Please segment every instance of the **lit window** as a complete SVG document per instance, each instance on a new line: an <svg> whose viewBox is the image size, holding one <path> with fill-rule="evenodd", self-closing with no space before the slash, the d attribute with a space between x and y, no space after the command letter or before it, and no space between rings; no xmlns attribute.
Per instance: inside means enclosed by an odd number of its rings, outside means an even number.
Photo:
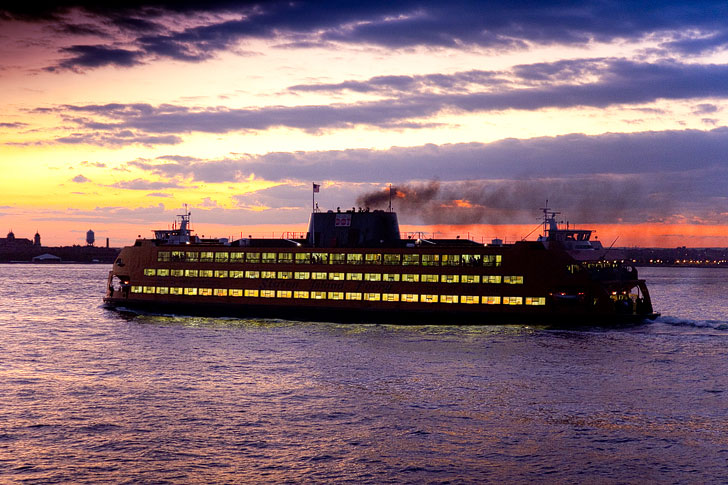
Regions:
<svg viewBox="0 0 728 485"><path fill-rule="evenodd" d="M483 283L493 284L497 284L501 283L501 276L499 275L483 275Z"/></svg>
<svg viewBox="0 0 728 485"><path fill-rule="evenodd" d="M460 255L452 255L444 254L446 255L442 255L441 264L444 266L456 266L460 265Z"/></svg>
<svg viewBox="0 0 728 485"><path fill-rule="evenodd" d="M377 273L365 273L364 278L367 281L381 281L381 274Z"/></svg>
<svg viewBox="0 0 728 485"><path fill-rule="evenodd" d="M157 271L153 268L145 268L144 271L144 275L147 276L155 276L156 272Z"/></svg>
<svg viewBox="0 0 728 485"><path fill-rule="evenodd" d="M458 283L459 281L459 275L447 274L443 275L441 275L441 282L446 283Z"/></svg>
<svg viewBox="0 0 728 485"><path fill-rule="evenodd" d="M259 271L255 271L247 270L249 271L245 271L245 278L255 279L260 277L260 273Z"/></svg>
<svg viewBox="0 0 728 485"><path fill-rule="evenodd" d="M276 261L276 253L274 252L265 252L263 253L262 254L262 263L275 263Z"/></svg>
<svg viewBox="0 0 728 485"><path fill-rule="evenodd" d="M181 269L172 269L171 272L171 276L175 277L179 277L184 276L184 271Z"/></svg>
<svg viewBox="0 0 728 485"><path fill-rule="evenodd" d="M212 252L200 252L200 262L213 262L214 258L214 253Z"/></svg>
<svg viewBox="0 0 728 485"><path fill-rule="evenodd" d="M502 262L502 255L484 255L483 258L483 266L489 266L493 267L493 266L497 267L501 266Z"/></svg>
<svg viewBox="0 0 728 485"><path fill-rule="evenodd" d="M159 294L169 294L169 288L167 287L157 287L156 289L156 293Z"/></svg>
<svg viewBox="0 0 728 485"><path fill-rule="evenodd" d="M175 295L182 295L183 293L183 288L179 287L170 287L170 294Z"/></svg>
<svg viewBox="0 0 728 485"><path fill-rule="evenodd" d="M274 298L275 296L275 291L273 290L261 290L260 292L260 296L264 298Z"/></svg>
<svg viewBox="0 0 728 485"><path fill-rule="evenodd" d="M303 252L299 253L295 253L295 260L296 264L310 264L311 262L311 253Z"/></svg>
<svg viewBox="0 0 728 485"><path fill-rule="evenodd" d="M347 280L356 281L361 281L363 278L363 274L361 273L348 273L346 274L346 278Z"/></svg>
<svg viewBox="0 0 728 485"><path fill-rule="evenodd" d="M311 294L311 299L325 299L326 297L326 292L320 291L312 291Z"/></svg>
<svg viewBox="0 0 728 485"><path fill-rule="evenodd" d="M258 297L259 295L259 290L255 289L245 289L244 292L244 296L247 297Z"/></svg>
<svg viewBox="0 0 728 485"><path fill-rule="evenodd" d="M229 295L232 297L239 297L243 296L243 290L241 289L230 289L229 291Z"/></svg>
<svg viewBox="0 0 728 485"><path fill-rule="evenodd" d="M420 295L420 300L421 302L430 303L437 303L438 301L438 295L428 294L422 294L424 295Z"/></svg>
<svg viewBox="0 0 728 485"><path fill-rule="evenodd" d="M134 293L141 293L142 291L142 286L131 286L131 292Z"/></svg>
<svg viewBox="0 0 728 485"><path fill-rule="evenodd" d="M383 264L388 265L399 265L400 263L400 259L401 255L399 254L384 254Z"/></svg>
<svg viewBox="0 0 728 485"><path fill-rule="evenodd" d="M188 269L189 270L185 270L185 277L197 277L198 275L198 270L194 270Z"/></svg>
<svg viewBox="0 0 728 485"><path fill-rule="evenodd" d="M169 276L169 269L157 269L157 276L164 277Z"/></svg>
<svg viewBox="0 0 728 485"><path fill-rule="evenodd" d="M538 306L542 306L546 304L546 298L544 297L526 297L525 304L528 305Z"/></svg>
<svg viewBox="0 0 728 485"><path fill-rule="evenodd" d="M346 255L347 264L357 264L355 265L363 264L363 254L357 253L351 253Z"/></svg>
<svg viewBox="0 0 728 485"><path fill-rule="evenodd" d="M232 278L242 278L245 276L245 272L241 270L231 270L229 273L229 277Z"/></svg>
<svg viewBox="0 0 728 485"><path fill-rule="evenodd" d="M420 263L420 255L418 254L407 254L403 255L404 259L403 260L403 265L419 265Z"/></svg>
<svg viewBox="0 0 728 485"><path fill-rule="evenodd" d="M170 260L170 252L166 251L161 251L157 253L157 261L160 262L169 262Z"/></svg>
<svg viewBox="0 0 728 485"><path fill-rule="evenodd" d="M261 278L265 278L272 279L276 278L276 272L274 271L262 271L261 274Z"/></svg>
<svg viewBox="0 0 728 485"><path fill-rule="evenodd" d="M330 272L329 275L328 279L331 280L344 280L344 273L342 272Z"/></svg>
<svg viewBox="0 0 728 485"><path fill-rule="evenodd" d="M213 277L213 270L199 270L199 276L202 277Z"/></svg>
<svg viewBox="0 0 728 485"><path fill-rule="evenodd" d="M381 254L377 254L371 253L365 255L365 264L381 264Z"/></svg>
<svg viewBox="0 0 728 485"><path fill-rule="evenodd" d="M244 253L246 254L245 259L247 263L259 263L260 261L260 253L258 252L247 252L249 253Z"/></svg>
<svg viewBox="0 0 728 485"><path fill-rule="evenodd" d="M362 294L359 292L347 292L346 295L346 299L349 300L361 300L362 298Z"/></svg>
<svg viewBox="0 0 728 485"><path fill-rule="evenodd" d="M364 300L371 301L380 301L381 297L382 296L378 293L364 293Z"/></svg>
<svg viewBox="0 0 728 485"><path fill-rule="evenodd" d="M481 301L480 300L479 296L473 296L468 295L464 296L461 296L460 302L464 304L477 304Z"/></svg>
<svg viewBox="0 0 728 485"><path fill-rule="evenodd" d="M418 302L418 299L419 295L417 294L402 294L401 297L401 301L406 302Z"/></svg>
<svg viewBox="0 0 728 485"><path fill-rule="evenodd" d="M291 298L292 296L292 291L288 290L278 290L276 293L276 297L279 298Z"/></svg>
<svg viewBox="0 0 728 485"><path fill-rule="evenodd" d="M155 287L153 286L144 286L143 289L143 293L150 294L154 293L155 291Z"/></svg>
<svg viewBox="0 0 728 485"><path fill-rule="evenodd" d="M504 296L502 300L504 305L520 305L524 302L523 301L522 297L506 296Z"/></svg>
<svg viewBox="0 0 728 485"><path fill-rule="evenodd" d="M328 292L328 299L336 300L340 300L344 299L344 293L342 292Z"/></svg>
<svg viewBox="0 0 728 485"><path fill-rule="evenodd" d="M191 295L189 296L197 295L197 288L184 288L184 295Z"/></svg>
<svg viewBox="0 0 728 485"><path fill-rule="evenodd" d="M279 252L277 261L280 263L288 264L293 262L293 254L291 253L280 253Z"/></svg>
<svg viewBox="0 0 728 485"><path fill-rule="evenodd" d="M463 254L462 257L462 265L465 266L480 266L482 262L481 256L479 255L467 254Z"/></svg>
<svg viewBox="0 0 728 485"><path fill-rule="evenodd" d="M312 272L311 275L312 279L317 280L323 280L327 279L327 273L325 272Z"/></svg>
<svg viewBox="0 0 728 485"><path fill-rule="evenodd" d="M295 272L294 274L294 278L297 279L310 279L310 273L308 272Z"/></svg>
<svg viewBox="0 0 728 485"><path fill-rule="evenodd" d="M503 279L503 283L506 284L523 284L523 276L504 276Z"/></svg>
<svg viewBox="0 0 728 485"><path fill-rule="evenodd" d="M201 296L212 296L213 292L214 291L210 288L199 288L198 293Z"/></svg>
<svg viewBox="0 0 728 485"><path fill-rule="evenodd" d="M233 252L231 253L230 254L230 262L233 263L243 263L244 259L244 254L246 253L238 252Z"/></svg>
<svg viewBox="0 0 728 485"><path fill-rule="evenodd" d="M439 266L440 260L440 259L439 255L425 254L424 253L421 257L423 266Z"/></svg>
<svg viewBox="0 0 728 485"><path fill-rule="evenodd" d="M289 271L279 271L277 274L277 278L280 279L292 279L293 277L293 272Z"/></svg>
<svg viewBox="0 0 728 485"><path fill-rule="evenodd" d="M214 295L217 296L227 296L228 294L228 290L226 289L225 289L218 288L214 289Z"/></svg>
<svg viewBox="0 0 728 485"><path fill-rule="evenodd" d="M407 282L418 282L419 280L419 275L417 274L403 274L402 277L402 281Z"/></svg>
<svg viewBox="0 0 728 485"><path fill-rule="evenodd" d="M307 291L303 291L297 290L299 291L294 291L294 298L299 298L308 299L309 297L309 292Z"/></svg>
<svg viewBox="0 0 728 485"><path fill-rule="evenodd" d="M197 252L187 252L186 251L184 260L188 262L198 262L199 260L199 253Z"/></svg>
<svg viewBox="0 0 728 485"><path fill-rule="evenodd" d="M382 280L391 282L400 280L400 276L401 275L397 274L386 273L382 275Z"/></svg>
<svg viewBox="0 0 728 485"><path fill-rule="evenodd" d="M456 295L440 295L440 302L443 303L458 303L458 296Z"/></svg>
<svg viewBox="0 0 728 485"><path fill-rule="evenodd" d="M311 256L311 260L313 264L327 264L328 262L328 253L312 253Z"/></svg>
<svg viewBox="0 0 728 485"><path fill-rule="evenodd" d="M501 303L501 297L497 296L483 296L481 300L483 305L484 304L493 305L497 305Z"/></svg>
<svg viewBox="0 0 728 485"><path fill-rule="evenodd" d="M434 283L438 283L439 279L438 275L434 274L422 274L420 277L421 282Z"/></svg>
<svg viewBox="0 0 728 485"><path fill-rule="evenodd" d="M382 296L382 301L386 301L393 302L399 301L399 294L387 293L383 293Z"/></svg>
<svg viewBox="0 0 728 485"><path fill-rule="evenodd" d="M229 258L229 253L225 252L216 252L214 258L215 262L220 263L226 263L229 261L230 257Z"/></svg>
<svg viewBox="0 0 728 485"><path fill-rule="evenodd" d="M344 264L345 260L346 254L342 253L331 253L329 259L329 263L332 264Z"/></svg>
<svg viewBox="0 0 728 485"><path fill-rule="evenodd" d="M186 259L185 253L182 251L172 251L171 254L171 261L185 261Z"/></svg>
<svg viewBox="0 0 728 485"><path fill-rule="evenodd" d="M462 275L461 278L461 282L464 283L479 283L480 281L480 276L478 275Z"/></svg>

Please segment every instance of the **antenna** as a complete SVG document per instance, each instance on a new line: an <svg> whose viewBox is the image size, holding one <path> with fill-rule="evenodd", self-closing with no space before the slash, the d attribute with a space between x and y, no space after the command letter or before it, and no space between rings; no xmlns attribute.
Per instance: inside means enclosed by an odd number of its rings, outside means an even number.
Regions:
<svg viewBox="0 0 728 485"><path fill-rule="evenodd" d="M392 212L392 186L390 182L389 187L389 206L388 208L389 212Z"/></svg>

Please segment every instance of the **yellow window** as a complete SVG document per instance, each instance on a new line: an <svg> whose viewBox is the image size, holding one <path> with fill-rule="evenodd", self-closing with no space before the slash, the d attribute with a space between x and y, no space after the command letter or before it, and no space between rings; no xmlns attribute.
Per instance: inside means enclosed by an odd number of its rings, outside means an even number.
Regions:
<svg viewBox="0 0 728 485"><path fill-rule="evenodd" d="M295 279L310 279L310 272L295 272L294 275Z"/></svg>
<svg viewBox="0 0 728 485"><path fill-rule="evenodd" d="M318 253L312 253L311 256L311 262L314 264L327 264L328 262L329 254L320 252Z"/></svg>
<svg viewBox="0 0 728 485"><path fill-rule="evenodd" d="M327 273L325 272L312 272L311 275L312 279L317 280L323 280L327 279Z"/></svg>
<svg viewBox="0 0 728 485"><path fill-rule="evenodd" d="M184 288L184 295L188 295L192 296L193 295L197 295L197 288Z"/></svg>
<svg viewBox="0 0 728 485"><path fill-rule="evenodd" d="M330 272L329 275L328 279L331 280L344 280L344 273L342 272Z"/></svg>
<svg viewBox="0 0 728 485"><path fill-rule="evenodd" d="M262 271L261 274L261 278L265 278L272 279L276 278L276 272L274 271Z"/></svg>
<svg viewBox="0 0 728 485"><path fill-rule="evenodd" d="M217 296L227 296L228 294L228 290L226 289L225 289L218 288L214 289L214 295Z"/></svg>
<svg viewBox="0 0 728 485"><path fill-rule="evenodd" d="M371 301L380 301L381 297L382 296L378 293L364 293L364 300Z"/></svg>
<svg viewBox="0 0 728 485"><path fill-rule="evenodd" d="M311 299L325 299L326 297L326 292L320 291L312 291L311 294Z"/></svg>
<svg viewBox="0 0 728 485"><path fill-rule="evenodd" d="M147 276L155 276L156 274L156 270L153 268L145 268L144 271L144 275Z"/></svg>
<svg viewBox="0 0 728 485"><path fill-rule="evenodd" d="M242 278L245 276L245 272L241 270L231 270L229 273L229 277L232 278Z"/></svg>
<svg viewBox="0 0 728 485"><path fill-rule="evenodd" d="M501 276L499 275L484 275L483 278L483 283L494 284L500 284L501 282Z"/></svg>
<svg viewBox="0 0 728 485"><path fill-rule="evenodd" d="M349 300L361 300L362 298L362 294L359 292L347 292L346 295L346 299Z"/></svg>
<svg viewBox="0 0 728 485"><path fill-rule="evenodd" d="M264 298L274 298L275 296L275 291L273 290L261 290L260 292L260 296Z"/></svg>
<svg viewBox="0 0 728 485"><path fill-rule="evenodd" d="M460 265L460 255L450 255L446 254L441 256L441 264L444 266L456 266Z"/></svg>
<svg viewBox="0 0 728 485"><path fill-rule="evenodd" d="M506 284L523 284L523 276L503 276L503 283Z"/></svg>
<svg viewBox="0 0 728 485"><path fill-rule="evenodd" d="M328 299L336 300L340 300L344 299L344 293L342 292L328 292Z"/></svg>
<svg viewBox="0 0 728 485"><path fill-rule="evenodd" d="M292 279L293 277L293 272L289 271L279 271L277 274L277 278L280 279Z"/></svg>
<svg viewBox="0 0 728 485"><path fill-rule="evenodd" d="M308 299L309 297L309 292L307 291L296 290L298 291L294 291L294 298L299 298Z"/></svg>
<svg viewBox="0 0 728 485"><path fill-rule="evenodd" d="M159 294L169 294L169 288L167 287L157 287L156 289L156 293Z"/></svg>
<svg viewBox="0 0 728 485"><path fill-rule="evenodd" d="M229 258L229 253L225 252L216 252L214 256L214 258L215 262L220 263L226 263L229 261L230 257Z"/></svg>
<svg viewBox="0 0 728 485"><path fill-rule="evenodd" d="M501 303L501 297L497 296L483 296L482 299L482 304L497 305Z"/></svg>
<svg viewBox="0 0 728 485"><path fill-rule="evenodd" d="M525 303L526 305L541 306L546 304L546 298L544 297L526 297Z"/></svg>
<svg viewBox="0 0 728 485"><path fill-rule="evenodd" d="M458 283L459 281L459 275L454 275L451 274L447 275L441 275L441 282L446 283Z"/></svg>
<svg viewBox="0 0 728 485"><path fill-rule="evenodd" d="M212 296L213 292L214 291L210 288L199 288L198 293L201 296Z"/></svg>
<svg viewBox="0 0 728 485"><path fill-rule="evenodd" d="M419 275L417 274L403 274L402 277L402 281L407 282L418 282L419 280Z"/></svg>
<svg viewBox="0 0 728 485"><path fill-rule="evenodd" d="M155 292L155 287L153 286L143 286L143 293L148 293L150 294Z"/></svg>
<svg viewBox="0 0 728 485"><path fill-rule="evenodd" d="M401 301L406 302L418 302L418 299L419 295L417 294L402 294L401 297Z"/></svg>
<svg viewBox="0 0 728 485"><path fill-rule="evenodd" d="M346 254L342 253L331 253L329 257L329 260L330 264L344 264L346 260Z"/></svg>
<svg viewBox="0 0 728 485"><path fill-rule="evenodd" d="M160 262L169 262L170 260L170 252L166 251L161 251L157 253L157 261Z"/></svg>
<svg viewBox="0 0 728 485"><path fill-rule="evenodd" d="M382 280L391 282L394 281L399 281L401 276L397 273L394 274L390 273L386 273L382 275Z"/></svg>
<svg viewBox="0 0 728 485"><path fill-rule="evenodd" d="M522 297L506 296L504 296L502 300L504 305L520 305L524 302L523 301Z"/></svg>
<svg viewBox="0 0 728 485"><path fill-rule="evenodd" d="M367 281L381 281L381 274L377 273L365 273L363 278Z"/></svg>
<svg viewBox="0 0 728 485"><path fill-rule="evenodd" d="M260 261L260 253L258 252L247 252L249 253L244 253L246 254L245 259L247 263L259 263Z"/></svg>
<svg viewBox="0 0 728 485"><path fill-rule="evenodd" d="M179 287L170 287L170 294L175 295L182 295L183 293L183 288Z"/></svg>
<svg viewBox="0 0 728 485"><path fill-rule="evenodd" d="M502 263L502 255L487 255L483 256L483 266L499 267Z"/></svg>
<svg viewBox="0 0 728 485"><path fill-rule="evenodd" d="M419 265L420 263L420 255L418 254L406 254L404 255L403 256L403 265Z"/></svg>
<svg viewBox="0 0 728 485"><path fill-rule="evenodd" d="M247 270L249 271L245 271L245 277L253 279L261 277L260 276L260 272L258 271L253 271Z"/></svg>
<svg viewBox="0 0 728 485"><path fill-rule="evenodd" d="M229 259L231 263L243 263L244 259L244 254L246 253L238 252L231 252L229 256Z"/></svg>
<svg viewBox="0 0 728 485"><path fill-rule="evenodd" d="M293 261L293 254L291 253L279 253L277 259L278 263L287 264L292 263Z"/></svg>
<svg viewBox="0 0 728 485"><path fill-rule="evenodd" d="M181 269L172 269L171 272L171 276L175 277L179 277L184 276L184 271Z"/></svg>
<svg viewBox="0 0 728 485"><path fill-rule="evenodd" d="M188 277L197 277L198 275L198 270L194 270L188 269L189 270L185 270L185 276Z"/></svg>
<svg viewBox="0 0 728 485"><path fill-rule="evenodd" d="M261 258L262 263L275 263L276 261L276 253L274 252L265 252L263 253L262 254L262 260Z"/></svg>
<svg viewBox="0 0 728 485"><path fill-rule="evenodd" d="M443 303L458 303L458 296L456 295L440 295L440 302Z"/></svg>
<svg viewBox="0 0 728 485"><path fill-rule="evenodd" d="M185 252L181 251L172 251L171 254L171 261L185 261L186 257Z"/></svg>
<svg viewBox="0 0 728 485"><path fill-rule="evenodd" d="M197 252L186 252L185 255L184 259L188 262L198 262L199 260L199 253Z"/></svg>
<svg viewBox="0 0 728 485"><path fill-rule="evenodd" d="M276 297L279 298L291 298L292 296L292 291L288 290L278 290L276 293Z"/></svg>
<svg viewBox="0 0 728 485"><path fill-rule="evenodd" d="M384 254L383 261L384 265L399 265L400 263L400 254Z"/></svg>
<svg viewBox="0 0 728 485"><path fill-rule="evenodd" d="M364 259L363 258L363 254L357 253L351 253L346 255L347 264L363 264Z"/></svg>
<svg viewBox="0 0 728 485"><path fill-rule="evenodd" d="M461 275L461 282L464 283L479 283L480 281L480 276L478 275Z"/></svg>
<svg viewBox="0 0 728 485"><path fill-rule="evenodd" d="M157 276L164 277L169 276L170 269L157 269Z"/></svg>
<svg viewBox="0 0 728 485"><path fill-rule="evenodd" d="M434 274L423 274L419 277L421 282L433 283L437 283L439 280L438 275Z"/></svg>
<svg viewBox="0 0 728 485"><path fill-rule="evenodd" d="M247 297L258 297L259 295L259 290L255 289L245 289L244 292L244 296Z"/></svg>
<svg viewBox="0 0 728 485"><path fill-rule="evenodd" d="M213 262L214 260L214 253L212 252L200 252L200 262Z"/></svg>
<svg viewBox="0 0 728 485"><path fill-rule="evenodd" d="M375 254L371 253L365 255L365 264L381 264L381 254Z"/></svg>
<svg viewBox="0 0 728 485"><path fill-rule="evenodd" d="M477 304L481 301L480 300L479 296L471 296L467 295L465 296L461 296L460 302L464 304Z"/></svg>
<svg viewBox="0 0 728 485"><path fill-rule="evenodd" d="M131 292L134 293L142 293L142 286L131 286Z"/></svg>
<svg viewBox="0 0 728 485"><path fill-rule="evenodd" d="M199 276L202 277L213 277L213 270L200 270L199 272Z"/></svg>
<svg viewBox="0 0 728 485"><path fill-rule="evenodd" d="M440 258L439 255L425 254L424 253L421 257L423 267L424 266L439 266L440 262Z"/></svg>
<svg viewBox="0 0 728 485"><path fill-rule="evenodd" d="M239 297L243 296L243 290L241 289L230 289L229 291L229 295L232 297Z"/></svg>
<svg viewBox="0 0 728 485"><path fill-rule="evenodd" d="M301 252L303 253L296 253L295 256L295 260L296 264L310 264L311 262L311 253L305 253Z"/></svg>
<svg viewBox="0 0 728 485"><path fill-rule="evenodd" d="M399 294L393 293L383 293L382 296L382 301L386 301L393 302L399 301Z"/></svg>
<svg viewBox="0 0 728 485"><path fill-rule="evenodd" d="M359 281L363 279L363 274L361 273L347 273L346 275L346 279L348 280L355 281Z"/></svg>
<svg viewBox="0 0 728 485"><path fill-rule="evenodd" d="M421 302L432 303L437 303L438 301L438 295L428 294L422 294L420 300Z"/></svg>

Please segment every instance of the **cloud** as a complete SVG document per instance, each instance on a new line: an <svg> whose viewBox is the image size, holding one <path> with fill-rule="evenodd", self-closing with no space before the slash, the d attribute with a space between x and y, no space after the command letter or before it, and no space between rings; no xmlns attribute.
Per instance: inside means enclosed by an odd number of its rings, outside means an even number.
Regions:
<svg viewBox="0 0 728 485"><path fill-rule="evenodd" d="M90 179L89 179L81 174L78 175L71 180L74 182L79 183L83 183L90 182Z"/></svg>
<svg viewBox="0 0 728 485"><path fill-rule="evenodd" d="M122 181L107 185L110 187L128 190L154 190L172 188L196 188L183 186L175 182L163 181L150 181L142 179L133 179L135 180Z"/></svg>
<svg viewBox="0 0 728 485"><path fill-rule="evenodd" d="M62 69L95 68L110 65L114 65L124 67L130 67L141 63L139 52L97 45L93 46L89 45L75 45L70 47L62 48L61 52L65 54L70 54L72 57L63 60L55 67L48 68L49 70Z"/></svg>

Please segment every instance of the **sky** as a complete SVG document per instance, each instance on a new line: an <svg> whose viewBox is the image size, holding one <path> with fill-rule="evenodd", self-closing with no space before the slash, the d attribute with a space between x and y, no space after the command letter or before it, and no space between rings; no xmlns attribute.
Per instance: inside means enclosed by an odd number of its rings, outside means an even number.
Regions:
<svg viewBox="0 0 728 485"><path fill-rule="evenodd" d="M314 182L322 186L315 200L323 211L355 207L386 208L390 183L402 230L448 237L458 234L487 242L496 237L509 241L535 237L546 201L571 226L596 229L599 240L617 246L728 247L728 4L724 1L615 2L596 1L424 2L228 1L141 2L80 2L41 6L29 2L0 8L0 228L30 239L38 230L44 245L83 244L89 228L118 247L167 226L188 206L196 233L210 237L270 236L306 230Z"/></svg>

